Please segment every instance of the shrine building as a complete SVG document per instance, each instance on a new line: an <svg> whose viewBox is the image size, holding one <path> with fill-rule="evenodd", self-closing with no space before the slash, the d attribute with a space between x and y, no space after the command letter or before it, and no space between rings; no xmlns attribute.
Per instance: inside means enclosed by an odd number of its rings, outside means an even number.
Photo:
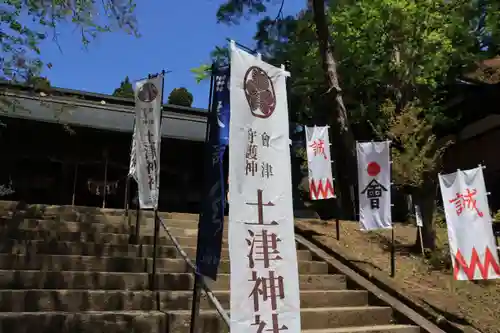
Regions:
<svg viewBox="0 0 500 333"><path fill-rule="evenodd" d="M23 200L27 202L58 205L80 205L116 208L123 208L125 203L125 190L129 164L131 143L135 116L133 99L119 98L107 95L55 88L39 90L24 86L5 83L0 83L0 123L0 149L2 156L0 167L0 195L3 200ZM160 189L159 210L198 212L202 186L204 144L206 128L207 110L170 105L163 105L161 130L162 136ZM136 185L132 180L130 190L132 196L136 195Z"/></svg>

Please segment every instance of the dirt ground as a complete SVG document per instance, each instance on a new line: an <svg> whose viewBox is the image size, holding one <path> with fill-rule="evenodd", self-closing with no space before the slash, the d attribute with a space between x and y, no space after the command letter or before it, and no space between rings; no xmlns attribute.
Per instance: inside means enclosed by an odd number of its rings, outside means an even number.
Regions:
<svg viewBox="0 0 500 333"><path fill-rule="evenodd" d="M474 282L453 280L452 271L440 262L440 258L423 259L421 254L412 253L409 248L414 244L417 231L416 227L410 225L396 224L395 229L396 251L396 278L390 278L390 249L391 231L360 232L358 222L341 221L340 241L336 241L335 221L324 222L303 220L296 223L300 229L314 231L313 238L339 253L361 268L391 285L410 298L429 309L442 315L449 320L461 325L470 325L484 333L500 333L500 280L495 280ZM447 248L447 236L445 228L438 228L437 233L439 246L443 249Z"/></svg>

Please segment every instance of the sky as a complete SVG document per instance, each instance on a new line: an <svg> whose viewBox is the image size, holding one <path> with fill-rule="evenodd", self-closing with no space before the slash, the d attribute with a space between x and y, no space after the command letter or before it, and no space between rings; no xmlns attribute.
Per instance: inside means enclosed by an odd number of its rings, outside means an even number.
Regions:
<svg viewBox="0 0 500 333"><path fill-rule="evenodd" d="M209 82L197 83L190 69L209 63L210 59L209 55L215 46L227 43L225 39L230 38L244 45L252 47L258 16L247 20L243 18L239 25L216 24L216 11L223 0L136 0L137 6L136 13L141 37L137 38L120 31L100 35L85 49L82 45L79 32L69 26L63 26L58 29L58 45L49 38L41 45L42 59L45 63L51 63L53 67L44 69L42 76L48 77L53 87L65 88L107 94L111 94L125 77L129 76L131 80L137 80L162 70L171 71L165 78L165 102L172 88L185 87L194 95L193 107L206 108L208 103ZM305 6L306 0L285 0L283 15L295 15ZM267 15L274 18L279 11L281 1L269 7Z"/></svg>

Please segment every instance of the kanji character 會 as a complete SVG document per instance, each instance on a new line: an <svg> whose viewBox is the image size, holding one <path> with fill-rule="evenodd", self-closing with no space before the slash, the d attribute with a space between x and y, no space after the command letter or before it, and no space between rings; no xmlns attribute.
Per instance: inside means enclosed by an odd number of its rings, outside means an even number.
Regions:
<svg viewBox="0 0 500 333"><path fill-rule="evenodd" d="M361 194L365 194L366 192L367 197L370 201L370 205L371 209L379 209L380 205L379 200L382 195L382 191L386 191L388 190L375 179L372 179L361 193Z"/></svg>
<svg viewBox="0 0 500 333"><path fill-rule="evenodd" d="M270 136L265 132L261 135L262 139L262 146L265 147L269 147L270 143Z"/></svg>

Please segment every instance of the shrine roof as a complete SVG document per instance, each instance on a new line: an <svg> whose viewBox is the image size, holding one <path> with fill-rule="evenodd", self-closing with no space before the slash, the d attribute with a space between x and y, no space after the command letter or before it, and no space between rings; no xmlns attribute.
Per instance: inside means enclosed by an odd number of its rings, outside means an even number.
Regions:
<svg viewBox="0 0 500 333"><path fill-rule="evenodd" d="M134 99L116 97L109 95L85 92L75 90L49 87L36 88L32 86L13 84L0 81L0 117L13 118L52 123L59 123L74 125L110 131L133 132L134 120ZM164 104L162 108L162 122L161 131L162 137L193 141L204 141L208 111L203 109Z"/></svg>
<svg viewBox="0 0 500 333"><path fill-rule="evenodd" d="M48 96L68 98L69 99L75 99L102 104L103 100L107 105L134 107L134 98L128 98L118 97L111 95L63 88L51 87L49 89L32 87L32 85L19 84L15 84L5 81L0 80L0 91L5 90L14 94L18 92L23 95L25 94L36 95L42 93ZM162 104L163 111L198 115L206 117L207 113L207 109L181 106L170 104Z"/></svg>

